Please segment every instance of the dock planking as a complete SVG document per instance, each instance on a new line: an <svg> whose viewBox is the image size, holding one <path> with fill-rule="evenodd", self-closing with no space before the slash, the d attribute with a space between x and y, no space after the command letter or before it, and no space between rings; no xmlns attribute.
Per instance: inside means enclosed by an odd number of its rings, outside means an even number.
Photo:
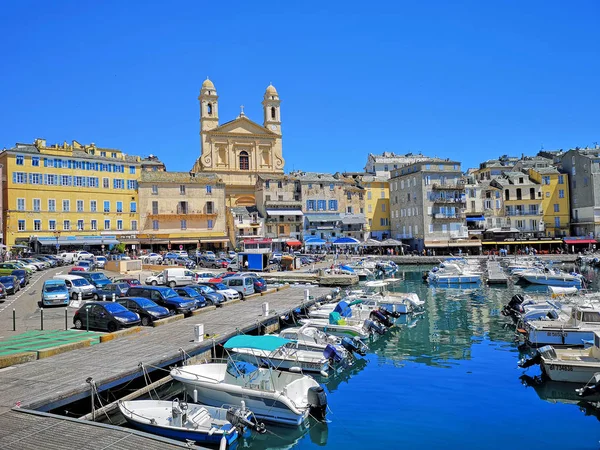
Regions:
<svg viewBox="0 0 600 450"><path fill-rule="evenodd" d="M238 303L231 306L210 311L156 328L148 328L138 333L105 343L0 370L0 429L10 433L2 424L5 414L15 414L11 410L18 402L26 409L48 411L90 395L90 387L85 379L92 377L100 391L113 387L141 375L139 363L144 363L151 371L151 366L164 367L177 363L181 358L180 349L191 355L199 354L211 348L214 342L218 343L239 332L249 331L265 320L284 314L301 305L304 299L304 289L310 289L310 295L316 299L324 297L333 291L329 288L301 286L294 287ZM204 323L204 329L213 339L198 343L194 343L194 324ZM270 312L269 317L263 317L262 305L268 301ZM19 427L16 423L11 432L18 432ZM15 446L11 448L29 448Z"/></svg>
<svg viewBox="0 0 600 450"><path fill-rule="evenodd" d="M487 280L488 284L508 284L508 278L506 274L498 261L494 260L487 260Z"/></svg>

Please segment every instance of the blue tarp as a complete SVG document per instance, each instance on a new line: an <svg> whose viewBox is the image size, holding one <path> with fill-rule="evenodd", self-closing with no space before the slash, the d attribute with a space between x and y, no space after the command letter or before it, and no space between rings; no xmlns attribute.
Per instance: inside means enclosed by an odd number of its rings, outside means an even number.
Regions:
<svg viewBox="0 0 600 450"><path fill-rule="evenodd" d="M467 216L466 221L484 221L486 220L484 216L477 216L475 217L468 217Z"/></svg>
<svg viewBox="0 0 600 450"><path fill-rule="evenodd" d="M228 349L237 348L246 348L269 351L273 351L292 341L276 336L271 336L269 335L261 336L239 335L229 339L224 345L224 348Z"/></svg>
<svg viewBox="0 0 600 450"><path fill-rule="evenodd" d="M335 245L346 244L350 244L350 245L354 244L358 244L360 243L357 239L350 237L342 237L337 239L332 243Z"/></svg>
<svg viewBox="0 0 600 450"><path fill-rule="evenodd" d="M354 273L354 269L346 265L342 265L341 264L340 269L348 271L352 273Z"/></svg>
<svg viewBox="0 0 600 450"><path fill-rule="evenodd" d="M340 301L336 306L334 310L334 312L340 313L339 314L343 317L350 317L352 316L352 312L350 306L344 301Z"/></svg>
<svg viewBox="0 0 600 450"><path fill-rule="evenodd" d="M323 245L327 242L325 240L318 238L309 238L304 241L305 246L306 245Z"/></svg>

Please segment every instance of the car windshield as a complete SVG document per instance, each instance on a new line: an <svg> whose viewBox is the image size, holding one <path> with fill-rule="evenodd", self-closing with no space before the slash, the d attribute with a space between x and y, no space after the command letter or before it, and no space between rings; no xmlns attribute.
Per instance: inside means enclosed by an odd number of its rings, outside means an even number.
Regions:
<svg viewBox="0 0 600 450"><path fill-rule="evenodd" d="M108 280L108 278L102 273L91 273L90 276L93 280Z"/></svg>
<svg viewBox="0 0 600 450"><path fill-rule="evenodd" d="M74 286L79 286L77 287L90 285L90 284L87 280L83 279L73 279L71 281Z"/></svg>
<svg viewBox="0 0 600 450"><path fill-rule="evenodd" d="M128 311L125 307L118 303L117 303L109 302L111 303L106 303L104 306L106 310L112 313L118 313Z"/></svg>
<svg viewBox="0 0 600 450"><path fill-rule="evenodd" d="M210 293L214 293L215 291L215 290L208 286L202 286L202 290L205 292Z"/></svg>
<svg viewBox="0 0 600 450"><path fill-rule="evenodd" d="M196 297L200 296L200 293L194 289L192 288L186 288L182 290L187 293L190 297Z"/></svg>
<svg viewBox="0 0 600 450"><path fill-rule="evenodd" d="M14 281L13 277L7 276L2 276L4 277L0 277L0 283L10 283L14 282Z"/></svg>
<svg viewBox="0 0 600 450"><path fill-rule="evenodd" d="M178 297L178 295L173 289L169 288L168 288L163 291L165 298L171 298Z"/></svg>
<svg viewBox="0 0 600 450"><path fill-rule="evenodd" d="M96 257L96 260L99 261L107 261L105 257Z"/></svg>
<svg viewBox="0 0 600 450"><path fill-rule="evenodd" d="M126 283L120 283L116 284L117 287L122 290L127 290L129 287L130 286Z"/></svg>
<svg viewBox="0 0 600 450"><path fill-rule="evenodd" d="M215 283L214 286L217 290L225 290L229 288L224 284L222 283Z"/></svg>
<svg viewBox="0 0 600 450"><path fill-rule="evenodd" d="M156 303L148 299L142 298L140 297L135 300L138 305L143 308L149 308L158 306Z"/></svg>
<svg viewBox="0 0 600 450"><path fill-rule="evenodd" d="M66 287L65 285L47 285L45 286L44 287L44 291L47 292L58 292L63 291L67 288Z"/></svg>
<svg viewBox="0 0 600 450"><path fill-rule="evenodd" d="M80 266L89 266L90 264L89 262L85 261L81 261L77 264Z"/></svg>

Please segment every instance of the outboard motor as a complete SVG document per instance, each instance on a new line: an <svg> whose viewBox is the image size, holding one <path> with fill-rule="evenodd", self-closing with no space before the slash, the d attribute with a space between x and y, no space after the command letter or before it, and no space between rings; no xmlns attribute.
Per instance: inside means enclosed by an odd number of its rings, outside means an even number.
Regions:
<svg viewBox="0 0 600 450"><path fill-rule="evenodd" d="M322 386L315 386L309 388L307 398L308 403L310 407L310 414L318 420L324 420L327 412L327 396Z"/></svg>
<svg viewBox="0 0 600 450"><path fill-rule="evenodd" d="M228 408L226 415L226 420L239 430L241 435L243 435L243 430L246 428L253 430L259 434L263 434L266 432L266 428L262 422L259 423L256 419L253 414L247 419L247 414L248 410L235 407Z"/></svg>
<svg viewBox="0 0 600 450"><path fill-rule="evenodd" d="M378 334L381 335L385 334L387 330L383 325L374 321L370 320L365 320L365 325L368 330Z"/></svg>
<svg viewBox="0 0 600 450"><path fill-rule="evenodd" d="M527 368L537 364L541 364L542 355L546 354L544 355L551 357L556 357L556 352L552 346L547 345L539 348L531 358L519 361L518 366L521 368Z"/></svg>
<svg viewBox="0 0 600 450"><path fill-rule="evenodd" d="M398 318L402 315L397 311L390 311L382 307L380 307L379 310L382 314L389 318L390 317L394 318Z"/></svg>
<svg viewBox="0 0 600 450"><path fill-rule="evenodd" d="M518 310L516 307L522 304L525 299L523 295L521 294L515 294L511 299L508 304L508 308Z"/></svg>
<svg viewBox="0 0 600 450"><path fill-rule="evenodd" d="M332 364L337 364L341 363L344 359L344 357L340 351L332 345L328 344L323 352L324 357L329 360Z"/></svg>
<svg viewBox="0 0 600 450"><path fill-rule="evenodd" d="M393 322L387 318L387 317L378 310L373 310L370 314L370 318L375 320L379 322L383 325L388 328L393 326Z"/></svg>
<svg viewBox="0 0 600 450"><path fill-rule="evenodd" d="M366 345L362 343L358 337L352 339L348 337L343 337L341 343L341 344L348 352L352 353L356 353L362 356L365 356L367 352Z"/></svg>
<svg viewBox="0 0 600 450"><path fill-rule="evenodd" d="M585 397L600 394L600 374L595 374L592 381L588 384L582 388L576 389L577 394L581 397Z"/></svg>

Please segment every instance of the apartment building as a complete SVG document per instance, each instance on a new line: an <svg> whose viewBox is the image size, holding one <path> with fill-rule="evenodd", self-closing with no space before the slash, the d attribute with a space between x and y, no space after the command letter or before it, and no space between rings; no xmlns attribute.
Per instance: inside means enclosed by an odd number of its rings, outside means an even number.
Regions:
<svg viewBox="0 0 600 450"><path fill-rule="evenodd" d="M542 203L541 208L543 213L542 218L546 235L550 237L569 236L570 214L569 207L568 174L561 174L555 167L529 168L529 175L532 180L541 185Z"/></svg>
<svg viewBox="0 0 600 450"><path fill-rule="evenodd" d="M120 150L98 147L94 144L84 145L77 142L48 145L44 139L37 139L31 144L16 143L15 147L0 152L0 163L3 167L6 179L3 191L4 241L7 246L21 245L29 247L36 251L56 251L57 247L87 247L99 249L126 241L135 246L135 238L139 230L138 183L144 159L138 156L127 155ZM157 166L163 165L158 161Z"/></svg>
<svg viewBox="0 0 600 450"><path fill-rule="evenodd" d="M387 179L389 179L392 171L397 169L405 165L428 159L428 157L420 154L407 153L403 155L397 154L393 152L383 152L381 155L369 153L367 158L367 162L364 169L365 172L373 175Z"/></svg>

